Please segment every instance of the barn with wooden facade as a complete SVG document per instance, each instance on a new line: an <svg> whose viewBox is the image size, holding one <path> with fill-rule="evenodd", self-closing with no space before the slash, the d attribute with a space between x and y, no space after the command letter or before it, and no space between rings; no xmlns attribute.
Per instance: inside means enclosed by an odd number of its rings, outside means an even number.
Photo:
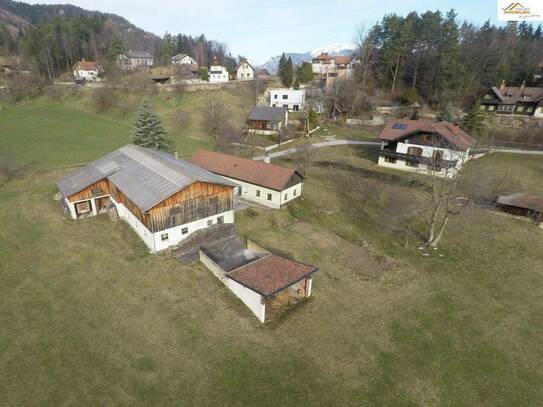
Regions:
<svg viewBox="0 0 543 407"><path fill-rule="evenodd" d="M133 145L127 145L69 174L56 183L62 195L61 200L65 213L74 219L78 219L103 213L111 209L117 212L118 216L129 224L145 243L151 252L155 253L177 245L192 233L219 223L234 223L233 191L236 185L227 180L189 162L175 158L170 154Z"/></svg>

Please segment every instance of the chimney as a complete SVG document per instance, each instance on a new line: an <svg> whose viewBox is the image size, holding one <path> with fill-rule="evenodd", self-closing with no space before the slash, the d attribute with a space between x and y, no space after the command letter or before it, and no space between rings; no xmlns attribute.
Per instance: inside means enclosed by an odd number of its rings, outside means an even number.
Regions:
<svg viewBox="0 0 543 407"><path fill-rule="evenodd" d="M505 80L502 80L501 84L499 88L500 91L503 91L505 88L506 87Z"/></svg>
<svg viewBox="0 0 543 407"><path fill-rule="evenodd" d="M271 160L269 152L265 152L264 157L264 162L268 164L270 164Z"/></svg>
<svg viewBox="0 0 543 407"><path fill-rule="evenodd" d="M522 96L525 86L525 81L523 81L520 87L520 93Z"/></svg>
<svg viewBox="0 0 543 407"><path fill-rule="evenodd" d="M174 152L174 154L173 154L175 159L178 159L179 157L178 152Z"/></svg>

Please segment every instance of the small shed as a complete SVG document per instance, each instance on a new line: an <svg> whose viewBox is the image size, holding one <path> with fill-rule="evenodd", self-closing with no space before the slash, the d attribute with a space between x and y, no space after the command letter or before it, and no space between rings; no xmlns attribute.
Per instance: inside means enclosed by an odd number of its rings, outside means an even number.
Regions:
<svg viewBox="0 0 543 407"><path fill-rule="evenodd" d="M261 106L254 106L251 111L247 119L247 128L249 132L261 134L271 134L279 132L286 124L288 120L288 110L283 107Z"/></svg>
<svg viewBox="0 0 543 407"><path fill-rule="evenodd" d="M518 216L523 216L532 218L537 222L541 222L543 219L543 197L535 196L522 193L515 193L515 194L499 196L496 201L497 207L506 212Z"/></svg>
<svg viewBox="0 0 543 407"><path fill-rule="evenodd" d="M282 257L271 253L248 239L245 246L239 237L235 236L200 248L200 261L234 293L256 316L261 322L265 322L288 306L292 306L311 295L313 274L319 270L312 266Z"/></svg>

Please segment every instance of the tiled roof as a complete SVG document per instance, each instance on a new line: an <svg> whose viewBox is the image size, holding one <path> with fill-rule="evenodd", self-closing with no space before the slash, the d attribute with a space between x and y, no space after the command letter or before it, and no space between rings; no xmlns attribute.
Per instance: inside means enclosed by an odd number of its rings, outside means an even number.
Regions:
<svg viewBox="0 0 543 407"><path fill-rule="evenodd" d="M353 56L349 55L350 56L338 56L334 57L336 65L337 64L348 64L353 60Z"/></svg>
<svg viewBox="0 0 543 407"><path fill-rule="evenodd" d="M154 59L154 56L151 54L145 51L128 51L125 55L129 58L137 58Z"/></svg>
<svg viewBox="0 0 543 407"><path fill-rule="evenodd" d="M79 61L78 63L77 61L76 67L81 70L96 70L97 68L97 62L91 61Z"/></svg>
<svg viewBox="0 0 543 407"><path fill-rule="evenodd" d="M203 150L199 150L192 156L191 161L195 164L207 170L220 175L268 188L281 192L297 172L296 170L262 162L221 153Z"/></svg>
<svg viewBox="0 0 543 407"><path fill-rule="evenodd" d="M382 140L397 140L419 132L439 134L449 142L461 150L466 150L475 144L476 140L457 126L451 123L443 121L441 122L434 122L423 120L411 120L400 119L396 120L390 120L382 131L378 137Z"/></svg>
<svg viewBox="0 0 543 407"><path fill-rule="evenodd" d="M275 255L271 254L242 266L226 274L227 277L260 294L265 297L269 297L286 288L310 276L318 270L317 268L298 262Z"/></svg>
<svg viewBox="0 0 543 407"><path fill-rule="evenodd" d="M65 176L57 182L59 189L64 196L68 197L103 179L108 179L145 213L150 209L162 201L197 181L235 186L233 184L218 176L185 160L176 159L170 154L133 145L127 145Z"/></svg>

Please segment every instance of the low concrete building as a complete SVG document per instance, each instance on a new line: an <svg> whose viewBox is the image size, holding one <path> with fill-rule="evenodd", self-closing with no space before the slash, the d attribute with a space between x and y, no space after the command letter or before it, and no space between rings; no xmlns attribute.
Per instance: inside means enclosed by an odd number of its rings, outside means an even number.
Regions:
<svg viewBox="0 0 543 407"><path fill-rule="evenodd" d="M240 299L262 323L270 319L273 314L306 298L311 295L313 275L318 269L312 266L272 254L258 245L248 240L246 246L239 238L233 237L224 241L202 246L200 250L200 261Z"/></svg>
<svg viewBox="0 0 543 407"><path fill-rule="evenodd" d="M378 165L396 169L446 177L452 177L460 170L468 158L470 148L476 143L475 139L455 125L448 122L434 122L423 120L389 120L379 136L382 141L381 149L379 153Z"/></svg>
<svg viewBox="0 0 543 407"><path fill-rule="evenodd" d="M67 175L57 182L61 195L60 201L66 214L73 219L79 219L112 211L121 219L127 222L153 253L176 246L194 232L207 228L217 223L234 223L233 191L236 185L223 178L184 160L177 159L170 154L133 145L127 145Z"/></svg>
<svg viewBox="0 0 543 407"><path fill-rule="evenodd" d="M287 108L289 112L296 111L303 111L305 104L305 89L298 90L286 88L279 89L270 89L270 106L275 107L282 107Z"/></svg>
<svg viewBox="0 0 543 407"><path fill-rule="evenodd" d="M282 107L260 106L254 106L251 110L246 123L248 132L260 134L275 134L282 130L287 125L288 119L288 110Z"/></svg>
<svg viewBox="0 0 543 407"><path fill-rule="evenodd" d="M211 151L199 150L192 156L191 161L195 164L225 178L237 185L235 194L246 199L269 207L278 209L284 204L302 196L304 177L295 169L287 168L267 163Z"/></svg>

